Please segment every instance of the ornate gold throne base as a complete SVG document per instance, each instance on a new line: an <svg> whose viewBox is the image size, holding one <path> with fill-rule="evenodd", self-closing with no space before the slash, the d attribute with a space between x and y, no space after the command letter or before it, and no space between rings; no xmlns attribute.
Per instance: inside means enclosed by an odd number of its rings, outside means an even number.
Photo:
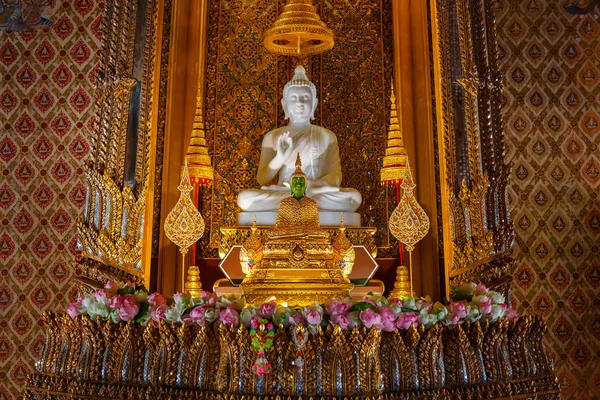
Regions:
<svg viewBox="0 0 600 400"><path fill-rule="evenodd" d="M220 229L221 233L221 240L219 246L219 255L222 260L233 245L243 245L250 235L251 231L251 226L235 226L233 227L223 227ZM376 227L346 227L345 234L353 245L364 245L374 259L377 255L377 246L375 242L374 236L377 231ZM339 227L336 226L332 227L322 226L320 229L329 233L333 242L339 231ZM274 228L273 227L259 226L257 232L262 242L266 241L266 233Z"/></svg>

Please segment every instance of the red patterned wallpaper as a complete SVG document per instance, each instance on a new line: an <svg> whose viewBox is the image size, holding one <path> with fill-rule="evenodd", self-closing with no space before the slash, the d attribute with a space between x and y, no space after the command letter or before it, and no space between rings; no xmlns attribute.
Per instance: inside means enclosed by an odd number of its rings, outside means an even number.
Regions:
<svg viewBox="0 0 600 400"><path fill-rule="evenodd" d="M499 0L498 21L502 68L504 73L506 104L504 109L509 157L513 164L513 178L509 193L516 230L515 257L517 261L513 288L518 309L522 312L544 315L549 327L548 342L565 399L600 399L600 217L600 150L600 23L600 9L586 16L573 16L564 11L565 0Z"/></svg>
<svg viewBox="0 0 600 400"><path fill-rule="evenodd" d="M20 395L27 375L44 342L39 323L43 311L64 309L72 290L71 284L77 219L83 204L85 194L80 167L89 150L94 75L100 47L102 4L97 0L51 1L53 25L30 33L0 33L0 399L13 399Z"/></svg>

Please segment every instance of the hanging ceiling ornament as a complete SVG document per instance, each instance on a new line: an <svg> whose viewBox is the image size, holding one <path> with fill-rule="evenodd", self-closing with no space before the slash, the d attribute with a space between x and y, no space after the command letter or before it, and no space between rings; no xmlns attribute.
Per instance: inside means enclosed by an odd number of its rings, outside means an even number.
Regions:
<svg viewBox="0 0 600 400"><path fill-rule="evenodd" d="M186 158L184 165L182 169L181 181L178 187L180 194L178 201L165 220L164 225L165 233L170 240L179 247L182 255L186 254L190 246L201 238L204 232L205 226L204 220L193 203L191 199L190 193L193 189L190 180Z"/></svg>
<svg viewBox="0 0 600 400"><path fill-rule="evenodd" d="M312 4L312 0L289 0L280 16L276 20L271 28L267 30L264 36L264 44L266 49L271 52L282 55L295 56L300 56L318 54L332 49L334 45L334 34L320 18L316 11L316 7Z"/></svg>
<svg viewBox="0 0 600 400"><path fill-rule="evenodd" d="M394 237L405 245L407 251L412 252L416 243L423 239L429 230L430 222L428 217L424 210L419 204L416 199L413 192L416 185L413 180L412 174L409 163L407 158L406 163L406 173L401 185L403 189L403 195L399 203L392 213L389 222L389 228Z"/></svg>
<svg viewBox="0 0 600 400"><path fill-rule="evenodd" d="M383 160L383 167L380 173L380 178L382 183L387 184L397 185L401 183L406 171L407 156L403 140L403 136L399 126L396 107L396 98L394 92L394 86L392 81L390 98L391 102L390 123L386 151Z"/></svg>
<svg viewBox="0 0 600 400"><path fill-rule="evenodd" d="M208 183L213 180L214 172L211 162L205 137L205 133L203 121L201 91L199 87L196 102L196 107L194 121L190 141L187 152L187 156L188 166L191 183L195 185Z"/></svg>

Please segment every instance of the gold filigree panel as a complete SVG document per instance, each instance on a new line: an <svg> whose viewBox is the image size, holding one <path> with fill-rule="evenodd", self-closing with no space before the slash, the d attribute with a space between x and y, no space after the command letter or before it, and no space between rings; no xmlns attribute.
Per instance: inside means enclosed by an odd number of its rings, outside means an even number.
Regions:
<svg viewBox="0 0 600 400"><path fill-rule="evenodd" d="M220 227L236 225L236 196L240 189L259 186L255 178L263 134L285 124L280 103L283 86L289 79L298 60L284 56L277 56L267 53L262 44L262 36L282 10L285 1L211 0L209 4L206 96L206 132L215 171L215 180L212 189L204 189L202 196L202 213L209 222L210 235L202 239L200 257L216 257L220 239ZM322 20L335 32L336 45L332 51L302 61L307 67L309 77L317 86L319 102L314 123L325 127L336 134L339 142L344 186L358 189L363 196L363 204L359 210L364 224L377 228L376 240L380 257L394 257L397 253L396 241L387 232L387 221L396 201L379 182L379 173L385 149L389 109L389 89L385 83L391 81L393 40L390 1L314 1Z"/></svg>

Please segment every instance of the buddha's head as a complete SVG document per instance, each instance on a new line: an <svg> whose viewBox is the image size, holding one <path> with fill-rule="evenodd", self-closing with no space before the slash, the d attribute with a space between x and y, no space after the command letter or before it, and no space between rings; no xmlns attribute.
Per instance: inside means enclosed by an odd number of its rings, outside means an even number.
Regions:
<svg viewBox="0 0 600 400"><path fill-rule="evenodd" d="M300 154L298 153L296 161L296 168L295 172L291 175L290 182L290 187L292 195L295 199L299 200L304 196L307 186L307 179L301 168L301 163Z"/></svg>
<svg viewBox="0 0 600 400"><path fill-rule="evenodd" d="M283 91L282 106L284 110L286 119L290 119L293 122L298 122L309 121L309 118L314 120L314 112L318 102L316 88L314 84L307 78L304 67L296 66L294 77L285 86Z"/></svg>

